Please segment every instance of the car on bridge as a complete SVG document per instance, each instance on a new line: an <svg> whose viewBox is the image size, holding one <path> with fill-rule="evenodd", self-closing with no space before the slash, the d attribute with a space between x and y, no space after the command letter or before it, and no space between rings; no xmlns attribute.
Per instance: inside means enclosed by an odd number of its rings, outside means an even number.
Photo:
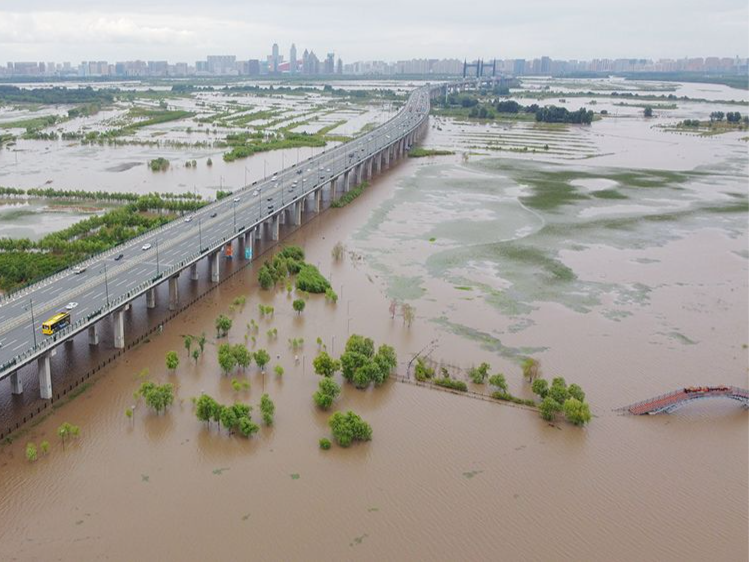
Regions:
<svg viewBox="0 0 749 562"><path fill-rule="evenodd" d="M213 212L210 216L210 218L215 218L217 216L217 212Z"/></svg>
<svg viewBox="0 0 749 562"><path fill-rule="evenodd" d="M145 251L149 250L152 246L150 243L147 243L142 246L142 250Z"/></svg>
<svg viewBox="0 0 749 562"><path fill-rule="evenodd" d="M71 310L77 307L78 305L78 303L74 301L70 302L65 306L66 311L67 310Z"/></svg>
<svg viewBox="0 0 749 562"><path fill-rule="evenodd" d="M119 253L114 259L114 261L120 261L124 256L124 254L123 253Z"/></svg>
<svg viewBox="0 0 749 562"><path fill-rule="evenodd" d="M81 274L85 272L87 268L86 266L77 266L73 268L73 273L77 275Z"/></svg>
<svg viewBox="0 0 749 562"><path fill-rule="evenodd" d="M184 222L188 223L192 221L192 216L187 216L184 220Z"/></svg>
<svg viewBox="0 0 749 562"><path fill-rule="evenodd" d="M240 202L241 199L239 197L235 197L233 200L234 203L236 203Z"/></svg>

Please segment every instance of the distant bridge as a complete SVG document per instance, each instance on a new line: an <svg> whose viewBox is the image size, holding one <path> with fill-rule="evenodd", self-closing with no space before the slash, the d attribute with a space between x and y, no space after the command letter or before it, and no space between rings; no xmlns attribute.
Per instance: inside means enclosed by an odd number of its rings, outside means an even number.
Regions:
<svg viewBox="0 0 749 562"><path fill-rule="evenodd" d="M738 401L749 409L749 390L731 386L705 386L701 387L688 387L680 389L621 408L619 411L636 415L670 413L693 401L710 398L724 398Z"/></svg>

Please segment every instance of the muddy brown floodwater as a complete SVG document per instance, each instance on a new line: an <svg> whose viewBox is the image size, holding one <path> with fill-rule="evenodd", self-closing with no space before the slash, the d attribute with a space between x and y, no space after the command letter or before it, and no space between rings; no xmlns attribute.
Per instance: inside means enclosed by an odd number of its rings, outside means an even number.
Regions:
<svg viewBox="0 0 749 562"><path fill-rule="evenodd" d="M726 384L740 384L745 377L745 283L746 257L718 257L714 248L739 252L747 237L729 238L708 230L694 233L696 244L667 243L656 257L691 283L681 293L656 293L646 306L635 305L627 322L613 323L601 314L581 314L553 301L534 309L532 326L508 336L507 345L546 349L542 360L550 376L560 374L584 386L596 417L586 429L544 422L533 412L391 381L381 388L359 391L346 384L334 409L353 409L373 426L373 441L346 449L319 450L318 439L328 435L327 417L311 403L318 379L311 367L319 335L331 353L339 354L349 333L360 333L397 347L402 374L410 357L436 338L440 357L465 366L485 360L506 373L512 393L529 396L514 358L430 320L441 314L490 332L479 302L465 300L465 308L440 309L445 288L432 279L417 307L418 318L410 329L390 317L382 272L361 258L332 263L330 251L338 240L365 256L363 243L352 238L378 208L401 192L430 163L407 161L381 177L355 203L312 220L285 241L304 245L308 260L330 278L340 297L336 306L312 295L302 316L295 313L285 292L260 291L255 283L257 264L243 270L94 378L96 384L0 451L0 560L200 560L225 558L268 560L747 560L747 413L735 405L706 401L682 410L678 415L641 418L618 416L611 409L683 383L682 372L699 377L695 364L724 371ZM249 296L244 309L235 313L228 341L242 344L251 318L260 324L256 348L267 347L273 359L265 376L255 366L233 377L250 381L250 391L235 392L217 366L213 321L239 295ZM190 399L204 391L224 403L249 402L256 412L264 390L276 401L276 422L247 441L196 421ZM597 276L603 267L624 283L641 276L635 261L622 261L621 250L603 246L564 258L583 280ZM154 381L175 383L177 401L160 417L139 403L132 423L125 416L145 367ZM662 315L709 320L697 330L702 345L648 345ZM181 334L209 334L205 355L195 364L185 356ZM63 450L54 429L65 420L81 426L82 436ZM24 459L25 442L51 441L51 452L32 464ZM391 242L382 251L417 261L419 249ZM727 274L695 273L690 265L708 257ZM166 373L164 355L176 349L182 361L175 374ZM695 298L716 315L693 318ZM258 303L274 305L273 319L259 319ZM291 352L287 340L303 337L304 350ZM270 341L265 332L277 327L278 339ZM284 366L284 376L271 374L275 364Z"/></svg>

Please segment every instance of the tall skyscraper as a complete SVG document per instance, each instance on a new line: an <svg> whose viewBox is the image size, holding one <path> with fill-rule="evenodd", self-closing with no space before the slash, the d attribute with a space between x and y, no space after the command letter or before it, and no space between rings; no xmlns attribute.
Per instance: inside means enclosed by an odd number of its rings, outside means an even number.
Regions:
<svg viewBox="0 0 749 562"><path fill-rule="evenodd" d="M328 53L324 65L324 74L331 75L334 73L335 67L335 57L334 53Z"/></svg>
<svg viewBox="0 0 749 562"><path fill-rule="evenodd" d="M272 47L271 64L271 73L278 73L279 57L279 47L277 43L274 43Z"/></svg>
<svg viewBox="0 0 749 562"><path fill-rule="evenodd" d="M296 45L292 43L290 50L289 72L293 74L296 73L297 67L297 51L295 46Z"/></svg>

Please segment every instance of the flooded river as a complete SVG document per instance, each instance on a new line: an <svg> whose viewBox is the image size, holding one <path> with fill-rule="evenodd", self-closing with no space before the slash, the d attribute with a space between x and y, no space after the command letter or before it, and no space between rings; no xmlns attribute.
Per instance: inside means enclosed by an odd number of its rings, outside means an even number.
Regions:
<svg viewBox="0 0 749 562"><path fill-rule="evenodd" d="M604 127L564 129L569 137L588 135L593 158L493 154L408 160L381 177L352 204L312 219L285 240L304 246L308 260L329 277L340 298L335 306L314 295L298 316L285 292L259 291L256 264L242 270L93 378L93 385L0 451L0 560L195 560L221 558L276 560L747 560L749 437L746 410L729 401L699 401L671 415L638 418L619 415L613 409L681 386L711 384L747 385L747 144L733 136L702 138L665 134L634 118L618 123L619 136ZM413 355L432 342L434 359L465 366L486 361L506 375L512 393L531 397L518 365L520 356L536 356L546 377L561 376L584 387L595 417L587 428L545 423L534 412L392 381L380 388L360 392L347 384L333 409L354 410L373 426L373 441L346 449L319 450L318 439L328 435L327 418L311 401L319 379L311 370L319 336L330 353L339 354L349 333L361 333L397 348L400 374ZM197 421L190 399L203 391L228 404L236 400L252 404L257 422L260 396L266 391L276 403L276 422L247 441ZM214 321L239 294L249 297L243 310L234 312L229 342L242 344L251 318L260 324L255 348L267 348L272 358L265 375L255 367L222 377L217 361ZM145 368L151 380L176 384L176 402L160 417L139 403L132 422L125 417ZM480 126L449 123L429 131L426 147L458 146ZM69 345L53 360L72 377L89 367L86 338ZM166 293L153 315L139 302L128 319L131 335L164 321ZM669 138L660 166L637 166L631 161L641 142ZM387 311L390 297L414 304L418 317L410 329ZM182 334L208 334L206 353L194 364L182 346ZM63 449L54 431L64 420L81 426L81 437ZM37 393L31 373L23 397L1 396L3 412L20 408ZM23 456L26 442L51 441L51 453L30 464ZM180 278L183 302L207 289L206 270L198 283ZM181 363L174 374L166 373L164 355L177 350ZM341 240L350 254L341 262L332 262L331 249ZM98 360L111 353L111 333L104 329ZM275 306L273 319L258 317L258 303ZM231 378L250 381L250 391L233 391ZM291 351L290 338L305 338L303 350ZM286 369L282 377L272 373L277 363Z"/></svg>

